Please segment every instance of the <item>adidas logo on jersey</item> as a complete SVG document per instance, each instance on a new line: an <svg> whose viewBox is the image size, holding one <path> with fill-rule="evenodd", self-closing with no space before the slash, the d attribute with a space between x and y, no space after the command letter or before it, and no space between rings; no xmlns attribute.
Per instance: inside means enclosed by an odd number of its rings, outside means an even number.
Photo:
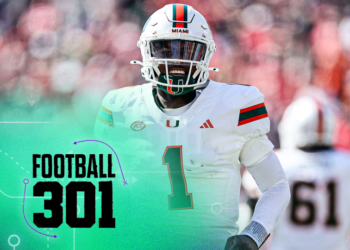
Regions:
<svg viewBox="0 0 350 250"><path fill-rule="evenodd" d="M206 121L202 126L200 126L201 129L206 128L214 128L214 127L210 121L209 119L207 120Z"/></svg>

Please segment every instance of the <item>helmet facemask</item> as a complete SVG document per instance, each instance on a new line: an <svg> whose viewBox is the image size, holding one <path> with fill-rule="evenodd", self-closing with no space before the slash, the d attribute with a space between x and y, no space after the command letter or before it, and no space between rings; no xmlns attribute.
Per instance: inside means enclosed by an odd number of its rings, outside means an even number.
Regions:
<svg viewBox="0 0 350 250"><path fill-rule="evenodd" d="M168 87L157 83L158 88L172 95L183 95L194 90L194 84L199 81L201 71L199 70L201 63L204 59L207 48L205 44L200 42L183 40L158 40L150 41L150 46L151 56L157 64L158 70L154 70L158 77L158 82L168 85ZM181 87L170 87L169 85L176 86L183 86Z"/></svg>

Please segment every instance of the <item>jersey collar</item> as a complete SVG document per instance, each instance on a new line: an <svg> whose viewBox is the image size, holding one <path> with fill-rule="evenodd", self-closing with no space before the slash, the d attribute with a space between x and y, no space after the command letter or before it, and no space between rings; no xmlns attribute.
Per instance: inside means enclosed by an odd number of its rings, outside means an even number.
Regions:
<svg viewBox="0 0 350 250"><path fill-rule="evenodd" d="M200 95L187 111L186 111L178 118L171 117L166 115L158 105L157 101L155 97L155 93L153 93L153 88L152 83L143 84L141 90L144 102L148 112L151 117L158 123L162 124L166 124L166 120L182 119L179 128L180 128L184 125L190 120L204 107L207 102L213 95L212 95L215 89L215 82L208 80Z"/></svg>

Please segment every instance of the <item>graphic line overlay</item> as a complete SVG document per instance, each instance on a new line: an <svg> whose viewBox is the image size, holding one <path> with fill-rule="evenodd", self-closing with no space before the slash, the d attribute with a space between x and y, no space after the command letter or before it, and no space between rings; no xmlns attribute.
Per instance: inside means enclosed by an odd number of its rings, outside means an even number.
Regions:
<svg viewBox="0 0 350 250"><path fill-rule="evenodd" d="M12 122L8 121L10 122L0 122L0 124L4 124L15 123L56 123L54 122L34 122L36 121L32 122L31 121L29 122L16 121Z"/></svg>
<svg viewBox="0 0 350 250"><path fill-rule="evenodd" d="M119 159L116 153L112 147L105 143L101 141L95 140L84 140L82 141L74 142L75 146L78 143L91 141L98 142L99 142L108 146L114 153L118 161L118 162L122 176L124 181L123 180L124 185L128 185L127 181L125 179L123 174L122 167L121 167Z"/></svg>
<svg viewBox="0 0 350 250"><path fill-rule="evenodd" d="M29 227L35 231L36 232L43 235L50 237L56 238L58 236L54 235L50 235L42 233L34 229L28 222L25 215L24 208L25 200L26 186L29 182L29 180L28 179L24 179L23 182L25 185L24 191L23 204L23 215L25 220Z"/></svg>
<svg viewBox="0 0 350 250"><path fill-rule="evenodd" d="M1 193L7 197L12 198L24 198L23 196L12 196L8 195L1 190L0 191ZM44 196L38 197L34 197L28 196L26 197L27 199L30 198L41 198L43 199L50 198L50 196L46 197ZM77 196L77 198L86 198L83 196ZM96 199L98 199L101 197L96 197ZM66 196L63 196L63 198L66 198Z"/></svg>

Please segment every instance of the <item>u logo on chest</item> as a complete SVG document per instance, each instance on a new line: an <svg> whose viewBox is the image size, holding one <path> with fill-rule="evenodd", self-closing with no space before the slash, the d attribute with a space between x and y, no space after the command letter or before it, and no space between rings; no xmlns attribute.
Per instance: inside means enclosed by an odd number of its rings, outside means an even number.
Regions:
<svg viewBox="0 0 350 250"><path fill-rule="evenodd" d="M169 120L167 120L166 125L167 127L171 128L175 128L179 126L180 121L179 120L173 121L172 122ZM175 121L175 125L174 123Z"/></svg>

